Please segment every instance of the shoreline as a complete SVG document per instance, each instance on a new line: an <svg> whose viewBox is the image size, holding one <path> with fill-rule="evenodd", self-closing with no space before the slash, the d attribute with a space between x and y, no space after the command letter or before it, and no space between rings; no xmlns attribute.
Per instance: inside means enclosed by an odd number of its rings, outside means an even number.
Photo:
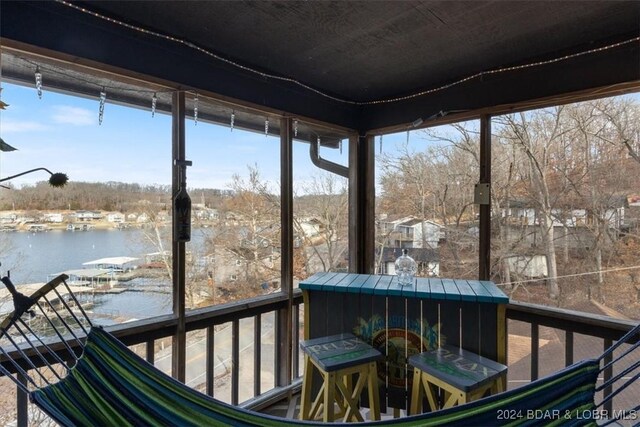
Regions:
<svg viewBox="0 0 640 427"><path fill-rule="evenodd" d="M144 212L127 214L117 211L92 211L80 209L78 210L6 210L0 211L0 231L14 231L41 232L53 230L84 231L135 228L144 228L150 226L165 227L171 225L171 217L166 213L157 216L155 222L150 220L150 215Z"/></svg>
<svg viewBox="0 0 640 427"><path fill-rule="evenodd" d="M61 223L35 223L13 224L4 224L0 225L0 231L5 232L29 232L33 233L53 231L59 231L82 232L98 230L113 230L136 229L141 229L149 226L149 223L137 223L133 222L115 223L104 221L94 221L90 222ZM162 223L157 226L161 228L170 227L170 223ZM69 229L70 224L74 226L73 230Z"/></svg>

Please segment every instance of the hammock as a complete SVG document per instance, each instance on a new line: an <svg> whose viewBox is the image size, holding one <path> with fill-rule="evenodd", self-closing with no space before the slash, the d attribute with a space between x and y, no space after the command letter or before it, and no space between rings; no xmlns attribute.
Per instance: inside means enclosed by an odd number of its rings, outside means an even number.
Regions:
<svg viewBox="0 0 640 427"><path fill-rule="evenodd" d="M271 416L232 406L200 393L163 373L133 352L101 327L93 326L65 280L67 276L59 276L29 297L12 292L16 309L0 325L0 356L29 381L26 385L16 379L6 367L0 364L0 372L14 380L19 387L29 393L30 400L62 426L268 426L323 425L319 422L298 421ZM513 390L453 408L402 418L367 423L373 425L419 426L520 425L596 425L597 409L640 377L640 372L629 378L640 366L640 359L636 356L628 367L605 384L596 387L597 375L623 357L629 357L639 346L640 324L597 359L582 361L549 376ZM24 314L37 307L58 339L49 343L36 333ZM619 382L623 383L603 401L595 405L594 393ZM623 350L623 354L605 366L601 366L602 360L625 342L635 342ZM29 364L29 371L9 356L16 353ZM640 405L629 409L628 414L640 413ZM67 290L61 293L55 288L62 283ZM3 283L15 290L9 280L3 277ZM67 315L60 314L61 308L67 308Z"/></svg>

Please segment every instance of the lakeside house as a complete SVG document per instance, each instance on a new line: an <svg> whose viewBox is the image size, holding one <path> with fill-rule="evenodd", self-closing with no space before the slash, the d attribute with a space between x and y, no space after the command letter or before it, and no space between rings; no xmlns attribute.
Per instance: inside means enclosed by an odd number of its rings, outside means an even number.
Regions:
<svg viewBox="0 0 640 427"><path fill-rule="evenodd" d="M17 222L17 218L18 218L17 214L13 213L8 213L6 214L0 215L0 224L12 224Z"/></svg>
<svg viewBox="0 0 640 427"><path fill-rule="evenodd" d="M315 217L309 217L301 219L297 222L296 227L301 234L305 237L310 238L317 236L325 229L323 222L319 218Z"/></svg>
<svg viewBox="0 0 640 427"><path fill-rule="evenodd" d="M117 212L110 212L112 213L108 213L106 218L108 222L115 223L121 223L125 222L125 216L123 213Z"/></svg>
<svg viewBox="0 0 640 427"><path fill-rule="evenodd" d="M216 220L220 219L220 215L218 209L204 207L202 204L197 204L193 206L193 213L196 218L202 220Z"/></svg>
<svg viewBox="0 0 640 427"><path fill-rule="evenodd" d="M45 222L54 223L62 223L64 219L64 217L62 213L44 213L43 215L43 219Z"/></svg>
<svg viewBox="0 0 640 427"><path fill-rule="evenodd" d="M80 210L75 212L75 216L78 221L89 221L98 220L104 217L101 212L97 211L84 210Z"/></svg>
<svg viewBox="0 0 640 427"><path fill-rule="evenodd" d="M607 227L603 237L606 241L613 241L617 240L621 232L629 228L631 210L626 196L612 196L603 199L597 203L586 198L579 200L566 201L551 209L551 214L555 235L554 243L556 247L563 247L575 249L585 249L592 248L602 226ZM507 207L501 208L501 218L513 230L518 230L523 233L511 233L509 237L513 240L524 238L530 245L535 246L540 243L543 235L543 223L541 210L531 201L515 199L508 202Z"/></svg>
<svg viewBox="0 0 640 427"><path fill-rule="evenodd" d="M444 227L436 222L428 220L421 220L413 216L409 216L390 221L386 220L379 223L379 228L382 234L386 236L386 245L390 247L399 248L436 248L444 238Z"/></svg>
<svg viewBox="0 0 640 427"><path fill-rule="evenodd" d="M515 274L528 279L533 278L539 278L548 277L547 257L543 254L527 255L517 254L519 255L512 255L505 258L511 274Z"/></svg>
<svg viewBox="0 0 640 427"><path fill-rule="evenodd" d="M561 227L574 228L591 226L597 222L604 221L609 229L618 229L625 223L625 213L629 206L626 196L616 196L600 201L579 200L571 203L566 201L561 205L551 208L551 214L554 227ZM541 224L541 213L539 208L532 202L525 200L510 200L507 207L501 208L501 217L506 218L509 224L523 226Z"/></svg>

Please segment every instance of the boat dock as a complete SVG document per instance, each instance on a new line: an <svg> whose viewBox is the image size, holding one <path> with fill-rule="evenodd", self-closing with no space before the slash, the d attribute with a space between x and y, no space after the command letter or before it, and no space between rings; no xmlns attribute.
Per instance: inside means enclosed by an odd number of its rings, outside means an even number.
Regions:
<svg viewBox="0 0 640 427"><path fill-rule="evenodd" d="M133 262L138 260L140 258L130 257L108 257L86 262L81 265L88 266L96 268L96 269L109 270L113 272L123 273L134 269L136 267L132 265Z"/></svg>
<svg viewBox="0 0 640 427"><path fill-rule="evenodd" d="M90 269L80 269L68 270L48 276L48 280L61 274L65 274L69 276L68 283L71 284L81 286L89 286L93 289L100 288L108 288L113 286L117 281L116 274L112 271L103 269L94 268Z"/></svg>
<svg viewBox="0 0 640 427"><path fill-rule="evenodd" d="M14 311L13 300L8 290L4 287L0 289L0 317L10 313ZM31 284L25 284L16 286L18 292L28 296L33 294L46 283L33 283ZM69 287L74 295L90 294L94 291L92 287L73 285L69 284ZM66 287L62 286L56 288L58 292L63 298L69 293ZM57 300L50 300L51 302L55 302Z"/></svg>

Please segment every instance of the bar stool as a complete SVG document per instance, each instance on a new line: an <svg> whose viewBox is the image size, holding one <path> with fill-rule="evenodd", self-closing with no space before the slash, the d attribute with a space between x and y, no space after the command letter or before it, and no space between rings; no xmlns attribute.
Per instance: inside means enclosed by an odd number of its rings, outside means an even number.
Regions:
<svg viewBox="0 0 640 427"><path fill-rule="evenodd" d="M322 422L332 422L338 417L342 417L343 422L352 421L364 421L359 409L358 401L365 386L367 386L371 421L380 420L380 410L377 380L377 365L376 361L382 359L382 354L352 334L348 333L301 341L300 346L305 355L303 383L301 397L300 419L305 420L317 419L322 408ZM314 367L318 370L322 377L323 383L311 404L312 382ZM357 382L353 385L353 375L357 373ZM338 413L334 413L336 403L339 409Z"/></svg>
<svg viewBox="0 0 640 427"><path fill-rule="evenodd" d="M407 361L414 369L410 414L417 414L422 412L422 402L425 394L431 410L435 410L447 408L481 398L488 391L495 393L504 391L503 378L506 374L507 367L501 364L457 347L445 345L438 349L413 355ZM441 407L437 398L435 387L442 389L444 393Z"/></svg>

